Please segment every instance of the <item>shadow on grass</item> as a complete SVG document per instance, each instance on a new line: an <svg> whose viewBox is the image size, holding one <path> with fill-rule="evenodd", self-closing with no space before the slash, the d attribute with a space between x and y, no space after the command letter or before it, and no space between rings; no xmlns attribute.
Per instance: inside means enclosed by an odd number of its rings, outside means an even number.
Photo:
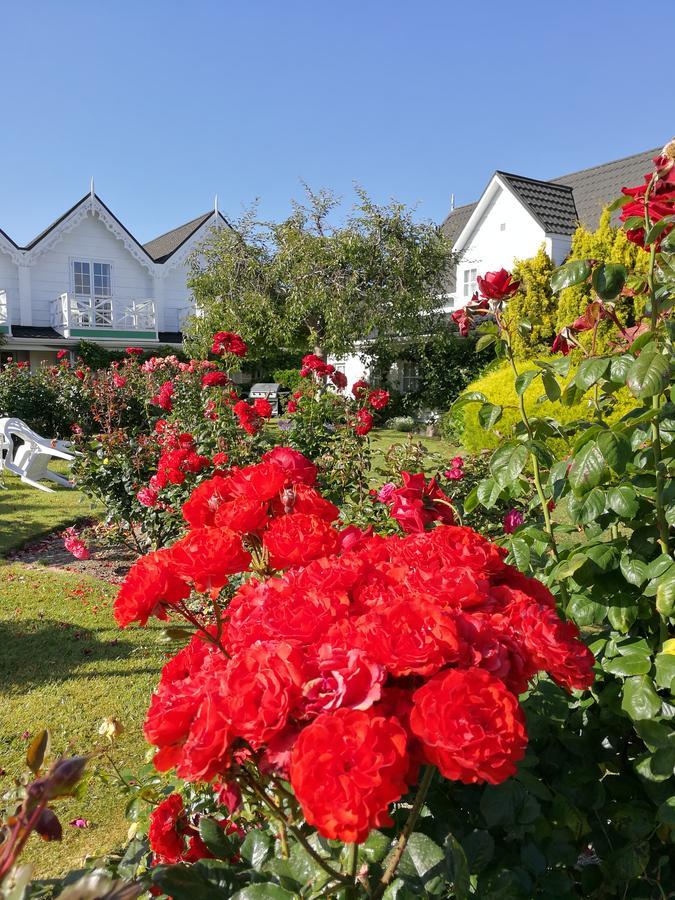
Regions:
<svg viewBox="0 0 675 900"><path fill-rule="evenodd" d="M156 665L132 667L125 663L121 668L112 668L108 665L99 668L91 664L122 662L141 649L138 644L122 638L102 639L101 634L111 635L110 629L80 627L68 622L46 619L30 619L17 621L0 621L0 684L6 693L27 690L47 683L76 678L89 679L98 675L127 677L158 672ZM84 666L83 671L75 671Z"/></svg>

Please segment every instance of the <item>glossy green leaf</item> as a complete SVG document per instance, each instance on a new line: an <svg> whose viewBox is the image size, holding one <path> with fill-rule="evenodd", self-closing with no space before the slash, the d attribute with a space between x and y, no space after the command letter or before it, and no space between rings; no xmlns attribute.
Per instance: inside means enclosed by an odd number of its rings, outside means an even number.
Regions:
<svg viewBox="0 0 675 900"><path fill-rule="evenodd" d="M521 572L528 572L530 564L530 548L527 542L519 537L517 538L513 537L510 542L510 551L516 566Z"/></svg>
<svg viewBox="0 0 675 900"><path fill-rule="evenodd" d="M239 848L239 841L236 842L230 838L216 820L210 817L202 816L199 821L199 832L203 841L214 856L219 859L230 859L235 855Z"/></svg>
<svg viewBox="0 0 675 900"><path fill-rule="evenodd" d="M444 892L444 872L439 864L444 862L445 856L442 849L428 836L419 832L414 832L410 837L404 854L412 863L416 872L424 886L426 892L430 894L439 894Z"/></svg>
<svg viewBox="0 0 675 900"><path fill-rule="evenodd" d="M634 654L630 654L626 656L618 656L610 660L605 660L602 667L606 672L617 675L624 676L630 676L646 674L650 671L652 663L650 658L646 655Z"/></svg>
<svg viewBox="0 0 675 900"><path fill-rule="evenodd" d="M647 565L640 559L625 554L621 556L620 565L620 569L626 581L630 584L638 587L647 580Z"/></svg>
<svg viewBox="0 0 675 900"><path fill-rule="evenodd" d="M675 796L671 796L660 805L657 811L657 817L659 821L672 827L675 828Z"/></svg>
<svg viewBox="0 0 675 900"><path fill-rule="evenodd" d="M297 900L297 894L286 890L277 884L271 882L269 883L258 883L249 885L239 890L231 896L231 900Z"/></svg>
<svg viewBox="0 0 675 900"><path fill-rule="evenodd" d="M469 868L467 858L463 847L452 834L448 834L444 843L445 854L448 865L449 873L449 879L453 886L453 891L455 900L465 900L469 897L471 884Z"/></svg>
<svg viewBox="0 0 675 900"><path fill-rule="evenodd" d="M654 688L652 680L646 675L638 675L627 679L624 685L621 707L634 720L650 719L657 716L661 708L661 700Z"/></svg>
<svg viewBox="0 0 675 900"><path fill-rule="evenodd" d="M578 497L573 494L569 496L568 510L571 520L576 524L589 524L596 521L600 515L604 512L606 502L605 493L599 488L594 488L586 495L582 497Z"/></svg>
<svg viewBox="0 0 675 900"><path fill-rule="evenodd" d="M670 575L665 577L659 584L656 591L656 606L657 610L662 616L669 617L675 614L675 576Z"/></svg>
<svg viewBox="0 0 675 900"><path fill-rule="evenodd" d="M623 288L627 275L626 269L623 265L615 263L605 263L596 267L593 272L592 279L592 284L593 288L600 298L604 300L612 300L618 296Z"/></svg>
<svg viewBox="0 0 675 900"><path fill-rule="evenodd" d="M503 488L514 481L524 469L528 458L528 449L522 444L508 443L499 448L493 455L490 462L490 468L496 482Z"/></svg>
<svg viewBox="0 0 675 900"><path fill-rule="evenodd" d="M528 370L518 375L515 381L515 389L518 396L522 396L535 378L542 374L537 370Z"/></svg>
<svg viewBox="0 0 675 900"><path fill-rule="evenodd" d="M586 281L591 273L591 264L589 260L575 260L567 263L557 269L552 275L550 281L552 291L556 293L566 288Z"/></svg>
<svg viewBox="0 0 675 900"><path fill-rule="evenodd" d="M574 383L576 384L580 391L584 392L601 379L605 375L610 363L610 359L603 357L584 359L580 364L574 379Z"/></svg>
<svg viewBox="0 0 675 900"><path fill-rule="evenodd" d="M637 620L638 612L638 607L636 603L623 603L615 605L611 605L607 607L607 618L611 626L622 634L627 634L630 630Z"/></svg>
<svg viewBox="0 0 675 900"><path fill-rule="evenodd" d="M475 351L478 353L495 343L497 336L494 334L482 334L476 343Z"/></svg>
<svg viewBox="0 0 675 900"><path fill-rule="evenodd" d="M629 485L621 485L616 487L610 488L607 492L607 501L610 508L618 515L626 519L631 519L638 511L639 505L636 493L633 487Z"/></svg>
<svg viewBox="0 0 675 900"><path fill-rule="evenodd" d="M26 763L33 774L37 775L42 767L50 745L50 734L49 730L45 729L37 733L31 742L27 750L26 757Z"/></svg>
<svg viewBox="0 0 675 900"><path fill-rule="evenodd" d="M490 403L485 403L479 408L478 417L481 427L485 430L490 430L498 422L502 415L503 410L502 406Z"/></svg>
<svg viewBox="0 0 675 900"><path fill-rule="evenodd" d="M559 383L555 376L549 372L545 371L542 375L542 381L547 398L552 402L556 402L560 399L561 393L561 388Z"/></svg>
<svg viewBox="0 0 675 900"><path fill-rule="evenodd" d="M660 353L656 346L651 345L643 350L634 362L629 371L626 383L632 393L639 399L646 399L657 395L663 391L667 386L670 374L670 365L667 357Z"/></svg>
<svg viewBox="0 0 675 900"><path fill-rule="evenodd" d="M568 475L570 485L575 494L581 496L600 484L603 480L607 472L605 460L598 446L594 441L590 441L575 455Z"/></svg>
<svg viewBox="0 0 675 900"><path fill-rule="evenodd" d="M258 830L250 830L240 847L240 855L254 868L259 868L268 858L272 851L271 839L265 832Z"/></svg>
<svg viewBox="0 0 675 900"><path fill-rule="evenodd" d="M663 652L658 654L655 659L655 667L656 671L655 678L655 682L658 687L669 690L671 694L675 693L675 655Z"/></svg>

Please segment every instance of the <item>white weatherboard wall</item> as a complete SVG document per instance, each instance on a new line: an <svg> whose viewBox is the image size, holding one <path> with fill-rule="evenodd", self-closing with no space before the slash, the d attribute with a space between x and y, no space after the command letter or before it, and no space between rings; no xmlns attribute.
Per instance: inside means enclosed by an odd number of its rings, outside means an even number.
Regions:
<svg viewBox="0 0 675 900"><path fill-rule="evenodd" d="M534 256L546 237L544 229L530 214L509 190L496 184L491 198L485 210L462 243L462 258L457 268L455 309L464 306L469 298L463 297L464 270L476 268L479 275L502 268L511 269L515 260Z"/></svg>
<svg viewBox="0 0 675 900"><path fill-rule="evenodd" d="M53 248L37 254L31 270L32 325L51 325L51 302L63 292L72 291L71 260L80 259L112 263L112 296L123 300L136 299L148 299L153 297L153 280L149 270L132 257L121 241L94 215L88 214L73 230L63 235Z"/></svg>
<svg viewBox="0 0 675 900"><path fill-rule="evenodd" d="M18 266L12 258L0 248L0 291L5 290L7 297L8 310L10 322L19 323L19 309Z"/></svg>

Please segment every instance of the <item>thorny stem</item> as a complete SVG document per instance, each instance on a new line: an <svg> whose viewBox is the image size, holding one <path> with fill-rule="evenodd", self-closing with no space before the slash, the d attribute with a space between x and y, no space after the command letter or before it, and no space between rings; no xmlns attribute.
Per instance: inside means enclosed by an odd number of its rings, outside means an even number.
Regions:
<svg viewBox="0 0 675 900"><path fill-rule="evenodd" d="M346 900L352 900L356 895L355 887L358 868L358 843L352 843L349 848L349 860L348 873L353 882L354 883L346 888Z"/></svg>
<svg viewBox="0 0 675 900"><path fill-rule="evenodd" d="M428 765L424 770L424 774L408 817L399 837L397 846L383 875L378 886L373 893L373 900L380 900L388 885L393 879L408 842L416 824L422 808L436 768Z"/></svg>

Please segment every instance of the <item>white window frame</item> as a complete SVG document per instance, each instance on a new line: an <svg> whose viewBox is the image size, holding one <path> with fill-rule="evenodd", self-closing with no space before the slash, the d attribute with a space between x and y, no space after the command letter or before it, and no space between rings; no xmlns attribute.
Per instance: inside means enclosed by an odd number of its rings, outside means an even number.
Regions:
<svg viewBox="0 0 675 900"><path fill-rule="evenodd" d="M462 275L462 282L463 298L469 300L473 295L477 289L477 268L472 267L470 268L464 268Z"/></svg>
<svg viewBox="0 0 675 900"><path fill-rule="evenodd" d="M97 259L81 256L72 256L69 262L71 292L77 296L82 297L89 297L95 300L113 299L114 294L114 265L112 260L106 259ZM110 293L106 295L96 295L94 291L94 264L107 265L109 268ZM77 293L75 286L75 273L74 269L75 263L87 263L90 268L90 292L86 294Z"/></svg>
<svg viewBox="0 0 675 900"><path fill-rule="evenodd" d="M421 376L418 364L413 361L407 360L400 360L397 364L399 372L399 390L401 394L414 393L419 390L421 382Z"/></svg>

